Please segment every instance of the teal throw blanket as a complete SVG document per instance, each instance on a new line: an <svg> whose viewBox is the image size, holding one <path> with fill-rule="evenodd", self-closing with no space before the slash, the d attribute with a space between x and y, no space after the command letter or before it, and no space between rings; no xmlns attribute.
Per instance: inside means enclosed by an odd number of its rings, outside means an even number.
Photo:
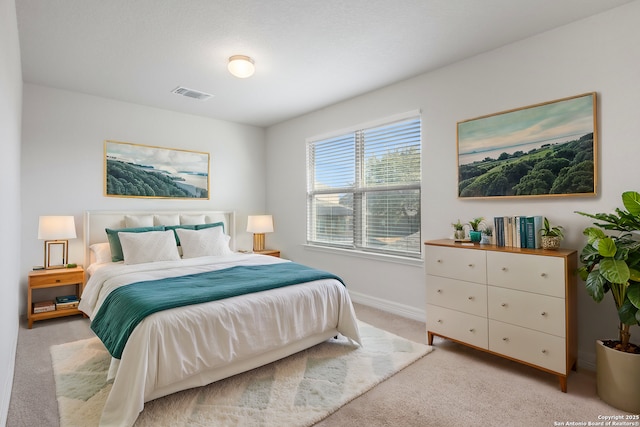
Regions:
<svg viewBox="0 0 640 427"><path fill-rule="evenodd" d="M91 323L91 328L102 341L112 356L119 359L130 335L138 324L147 316L159 311L189 305L213 301L240 295L288 286L295 284L330 278L342 281L337 275L292 262L283 263L251 266L238 266L221 270L169 278L139 282L117 288L108 295Z"/></svg>

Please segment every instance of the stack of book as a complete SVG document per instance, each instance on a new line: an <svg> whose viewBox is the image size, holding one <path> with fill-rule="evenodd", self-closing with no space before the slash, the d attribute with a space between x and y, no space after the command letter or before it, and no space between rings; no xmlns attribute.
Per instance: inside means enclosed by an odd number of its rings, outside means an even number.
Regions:
<svg viewBox="0 0 640 427"><path fill-rule="evenodd" d="M56 307L53 301L40 301L42 302L37 302L33 304L33 314L48 312L57 310L56 309Z"/></svg>
<svg viewBox="0 0 640 427"><path fill-rule="evenodd" d="M78 307L79 301L78 296L74 295L67 296L60 296L56 297L55 309L57 310L74 309Z"/></svg>
<svg viewBox="0 0 640 427"><path fill-rule="evenodd" d="M541 247L541 236L540 231L543 225L543 216L506 216L504 217L494 217L494 224L496 245L499 246L536 249Z"/></svg>

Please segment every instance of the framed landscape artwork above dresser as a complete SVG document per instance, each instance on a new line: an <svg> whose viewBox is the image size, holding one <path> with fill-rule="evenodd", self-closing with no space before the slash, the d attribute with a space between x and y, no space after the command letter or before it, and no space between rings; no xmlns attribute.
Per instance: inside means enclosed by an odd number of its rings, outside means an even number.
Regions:
<svg viewBox="0 0 640 427"><path fill-rule="evenodd" d="M597 129L596 92L556 100L458 122L457 127L458 198L550 197L567 196L596 196L598 136Z"/></svg>

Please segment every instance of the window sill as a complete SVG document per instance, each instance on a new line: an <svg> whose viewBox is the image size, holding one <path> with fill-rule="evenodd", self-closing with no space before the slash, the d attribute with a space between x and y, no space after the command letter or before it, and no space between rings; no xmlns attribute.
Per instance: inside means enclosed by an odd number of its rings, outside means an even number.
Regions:
<svg viewBox="0 0 640 427"><path fill-rule="evenodd" d="M423 268L424 264L424 260L421 258L412 258L383 254L355 250L313 245L308 244L304 244L303 247L308 250L343 256L348 256L386 262L401 264Z"/></svg>

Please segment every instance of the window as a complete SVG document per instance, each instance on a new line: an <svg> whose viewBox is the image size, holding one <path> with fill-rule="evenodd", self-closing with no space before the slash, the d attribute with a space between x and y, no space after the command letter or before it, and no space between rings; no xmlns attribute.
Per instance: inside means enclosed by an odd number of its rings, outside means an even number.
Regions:
<svg viewBox="0 0 640 427"><path fill-rule="evenodd" d="M308 175L307 198L307 243L314 245L328 246L413 257L420 257L421 141L421 121L415 112L411 116L372 127L360 129L328 138L311 140L307 144L307 167Z"/></svg>

